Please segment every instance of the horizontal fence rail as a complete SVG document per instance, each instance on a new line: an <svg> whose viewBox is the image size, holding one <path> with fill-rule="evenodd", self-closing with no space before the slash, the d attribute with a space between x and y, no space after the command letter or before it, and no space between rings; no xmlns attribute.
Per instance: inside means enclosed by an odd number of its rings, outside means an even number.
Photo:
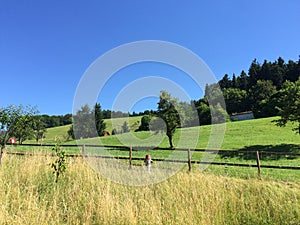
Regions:
<svg viewBox="0 0 300 225"><path fill-rule="evenodd" d="M253 154L255 155L257 151L232 150L222 150L204 149L194 148L196 149L188 148L174 148L176 149L165 148L146 146L148 147L142 146L120 146L106 145L86 144L79 144L77 145L73 144L67 145L69 144L63 144L65 145L61 145L61 147L84 147L82 146L89 147L95 147L110 148L118 150L122 149L124 150L128 150L132 147L132 150L140 150L144 151L151 150L174 151L187 151L190 149L193 153L193 151L198 152L206 152L222 154ZM259 151L258 150L259 154L272 155L279 155L296 156L300 156L300 153L286 152L275 152L263 151ZM22 145L15 144L15 146L20 146L51 147L55 147L55 144L20 144Z"/></svg>
<svg viewBox="0 0 300 225"><path fill-rule="evenodd" d="M112 159L129 160L130 168L132 165L132 161L142 161L146 158L138 157L133 157L133 152L136 151L160 150L161 151L183 151L187 152L187 160L178 160L155 158L151 160L159 162L161 161L173 163L183 163L188 164L190 171L191 169L191 164L207 164L224 166L229 167L254 167L258 168L258 176L260 176L260 168L281 169L296 170L300 170L300 166L268 165L261 165L260 162L259 156L266 155L276 155L293 156L295 157L300 156L300 153L288 152L279 152L257 151L226 150L195 149L183 148L177 148L173 149L153 147L128 146L97 145L93 144L85 144L71 145L65 144L67 145L61 145L62 148L66 147L77 148L81 149L81 154L66 154L67 157L91 157L107 159ZM241 155L254 155L256 159L257 164L249 164L226 162L206 162L199 160L191 160L191 152L206 152L228 156ZM107 148L111 150L111 151L116 150L129 151L129 157L123 156L115 156L93 155L89 155L85 154L86 147ZM24 144L20 145L15 145L18 146L46 147L55 147L55 144ZM22 156L31 156L35 155L34 153L16 152L7 152L7 154ZM51 156L56 156L53 154L40 154L38 155Z"/></svg>

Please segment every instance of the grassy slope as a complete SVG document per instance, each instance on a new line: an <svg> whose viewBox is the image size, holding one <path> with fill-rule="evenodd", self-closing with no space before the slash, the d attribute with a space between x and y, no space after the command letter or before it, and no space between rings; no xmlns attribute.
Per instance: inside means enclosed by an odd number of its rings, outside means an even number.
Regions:
<svg viewBox="0 0 300 225"><path fill-rule="evenodd" d="M82 159L73 159L69 162L66 172L56 186L50 165L54 158L48 157L22 157L4 155L3 164L0 170L0 203L1 207L0 224L145 224L299 224L300 216L300 178L287 179L287 176L300 172L285 170L276 170L276 175L282 175L284 181L279 182L263 180L252 179L257 173L256 168L241 168L210 167L208 171L201 173L194 168L192 173L180 172L164 182L144 187L129 187L116 184L96 173ZM278 151L283 150L298 149L300 136L293 133L289 127L283 128L276 127L272 122L273 118L228 123L222 149L245 149L252 150L264 148ZM123 138L130 140L130 133L118 136L103 137L99 138L106 144L122 144ZM198 147L202 148L206 146L211 126L201 126L200 131L200 137ZM64 135L68 127L50 128L48 134L48 141L54 141L49 137L54 137L58 134ZM147 140L149 132L133 133L148 146L152 143ZM192 137L198 128L184 129ZM245 170L249 179L245 180L230 177L243 177ZM263 176L268 175L272 170L262 169ZM163 140L160 146L167 146L167 140ZM175 143L178 138L180 130L175 134ZM190 140L184 140L186 145L190 144ZM224 175L218 177L214 174ZM276 162L271 160L272 165Z"/></svg>
<svg viewBox="0 0 300 225"><path fill-rule="evenodd" d="M274 150L285 149L287 150L294 145L300 145L300 135L295 134L290 125L284 128L276 126L272 121L276 118L263 118L265 119L260 119L227 123L224 139L221 148L226 149L238 150L241 149L255 150L261 147L276 146ZM200 134L198 138L197 148L206 148L210 136L211 126L200 126L202 127L197 127L178 129L174 137L175 144L178 144L178 140L180 137L180 132L184 133L185 139L182 140L180 147L193 147L194 139L196 138L200 128ZM129 145L136 145L153 146L154 144L153 139L149 139L150 132L136 132L127 134L115 135L107 137L100 137L101 143L108 145L120 145L124 144ZM163 138L161 134L157 135L157 140L162 140L159 144L160 147L169 147L167 138L161 139ZM90 143L95 142L95 139L88 139L83 142ZM132 136L136 137L136 140L133 140Z"/></svg>
<svg viewBox="0 0 300 225"><path fill-rule="evenodd" d="M62 140L66 140L68 136L68 133L67 133L71 126L72 125L65 125L67 126L63 126L55 127L47 129L47 131L45 135L44 143L54 143L56 137L60 138Z"/></svg>
<svg viewBox="0 0 300 225"><path fill-rule="evenodd" d="M3 164L0 170L0 203L1 207L0 224L146 224L203 224L207 225L214 224L290 224L288 225L299 224L300 214L300 183L289 183L269 181L262 181L255 179L243 180L239 179L205 174L197 172L188 173L180 172L164 182L143 187L132 187L116 184L98 174L81 159L75 159L68 165L65 175L60 178L58 184L54 184L54 177L49 166L54 159L43 157L27 157L23 158L5 155L3 159ZM145 173L145 179L150 175Z"/></svg>
<svg viewBox="0 0 300 225"><path fill-rule="evenodd" d="M221 148L224 149L258 151L277 151L300 152L300 135L295 134L291 129L291 124L283 128L275 126L272 122L275 118L266 118L253 120L227 123L225 135ZM152 146L156 144L162 147L168 147L168 139L162 134L156 135L157 141L150 138L151 132L132 132L127 134L115 135L106 137L87 139L83 140L84 143L102 144L109 145L115 145ZM181 147L194 147L192 144L200 128L200 133L198 141L197 148L206 148L210 136L211 126L203 126L191 128L179 129L174 136L174 142L177 143L181 132L186 136L181 143ZM257 176L257 170L254 168L245 168L231 167L227 169L219 166L210 166L209 171L216 174L247 178ZM290 180L291 181L300 180L300 173L297 171L269 169L263 169L263 175L264 179ZM261 156L262 165L275 165L296 166L300 166L300 157L290 159L286 157L274 157L270 158ZM230 157L223 157L219 155L213 161L232 162L250 164L256 164L255 157L249 155ZM135 151L133 157L144 157L144 155L150 153L153 158L167 158L170 152L160 151L145 152L143 151ZM65 127L49 129L48 137L53 137L56 132L63 134L62 129L68 130ZM128 152L124 151L113 151L111 154L118 156L124 156L128 157ZM202 157L202 153L194 153L191 159L200 160ZM66 151L73 153L80 153L78 149L71 148ZM118 124L122 125L125 119L118 119ZM139 121L132 118L130 119L131 128L134 121ZM76 141L69 141L68 144L76 144ZM28 146L18 150L24 150L28 151ZM185 159L185 156L178 156L182 159ZM111 127L111 123L108 123L108 127Z"/></svg>
<svg viewBox="0 0 300 225"><path fill-rule="evenodd" d="M128 122L131 131L137 130L140 124L141 116L136 116L138 117L120 118L110 119L106 119L104 120L106 124L106 130L111 134L112 130L114 126L118 131L121 130L121 127L126 120ZM68 135L67 133L70 128L71 125L67 125L65 126L61 126L47 129L46 138L44 139L44 143L51 143L55 142L55 138L58 137L62 140L67 140ZM32 143L32 140L28 142Z"/></svg>

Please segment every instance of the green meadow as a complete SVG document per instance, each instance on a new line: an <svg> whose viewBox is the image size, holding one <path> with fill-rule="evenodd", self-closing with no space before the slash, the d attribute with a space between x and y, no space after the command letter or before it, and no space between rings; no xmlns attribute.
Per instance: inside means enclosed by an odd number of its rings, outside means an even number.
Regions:
<svg viewBox="0 0 300 225"><path fill-rule="evenodd" d="M297 135L292 129L292 125L288 123L286 127L277 127L272 121L276 119L276 117L267 118L243 121L230 122L226 123L225 133L221 149L228 150L261 150L268 149L276 151L289 151L295 149L300 143L300 135ZM111 133L113 123L119 130L124 121L128 121L131 132L123 134L113 135L106 137L100 137L98 141L105 145L125 145L120 141L120 137L122 136L121 140L127 144L132 143L131 145L141 144L145 146L153 146L153 142L148 137L156 135L149 132L134 132L139 126L141 117L129 117L129 119L125 118L107 119L105 120L107 128L106 130ZM174 136L174 141L177 145L181 134L183 131L185 137L186 136L193 138L193 140L189 140L188 138L181 140L182 144L180 145L187 147L206 148L211 132L211 128L210 124L205 126L195 127L178 129ZM67 144L75 144L76 142L71 140L67 140L67 132L71 126L67 125L48 129L43 143L54 143L57 136ZM158 139L163 139L158 146L168 148L168 141L166 137L158 137L163 134L157 134ZM94 143L96 139L85 139L84 143ZM198 138L196 146L194 145L194 137ZM27 141L27 143L34 143L34 141ZM133 136L139 140L134 141Z"/></svg>
<svg viewBox="0 0 300 225"><path fill-rule="evenodd" d="M0 203L1 207L0 216L0 224L206 224L230 224L234 225L247 224L299 224L300 218L300 170L272 169L262 168L260 179L257 175L257 167L236 167L211 165L205 170L200 170L198 163L192 165L192 171L188 172L187 165L177 164L183 167L180 171L168 179L159 183L145 186L129 186L118 184L101 175L90 167L87 162L80 157L68 158L66 171L56 184L51 165L56 158L43 154L52 152L52 147L40 146L7 146L7 151L18 152L34 153L34 156L21 156L4 154L0 171ZM295 134L291 129L291 124L283 128L277 127L272 121L277 118L268 118L237 122L227 122L223 141L220 149L227 150L290 152L299 153L300 135ZM164 134L154 134L150 132L133 132L134 128L138 126L140 118L129 118L130 133L121 134L104 137L79 140L79 144L92 144L140 146L133 149L133 157L143 157L147 154L151 154L153 158L167 158L173 154L181 159L186 159L187 152L179 152L159 150L144 150L141 146L158 146L164 148L168 148L168 141ZM212 126L195 127L178 129L174 137L174 141L177 147L196 148L206 149L211 136ZM267 156L261 155L261 165L277 165L300 166L300 156ZM76 141L67 139L68 126L48 129L47 135L42 144L55 143L55 138L59 137L63 144L76 144ZM218 154L213 160L217 162L256 164L255 158L252 154L222 155ZM94 148L86 146L85 151L90 152L101 153L118 157L130 155L128 151L104 148ZM67 154L81 154L81 148L68 147L63 147ZM106 121L108 129L112 129L112 123L121 125L125 122L122 118L115 121ZM203 152L193 152L192 160L201 160ZM133 161L133 166L143 166L143 161ZM149 175L145 172L142 179L147 179ZM128 164L128 159L121 162ZM158 163L154 161L153 168Z"/></svg>
<svg viewBox="0 0 300 225"><path fill-rule="evenodd" d="M268 118L243 121L229 122L225 124L225 130L223 139L221 143L220 149L225 150L248 151L271 152L281 152L300 153L300 135L296 134L292 129L292 124L289 124L285 127L278 127L272 121L277 118ZM187 160L187 153L161 150L146 150L138 147L149 146L165 148L169 148L167 137L162 133L155 134L150 132L133 132L138 128L141 117L131 117L106 120L107 127L107 131L112 130L113 126L119 129L126 120L129 124L131 132L103 137L87 139L76 141L66 139L68 130L70 126L57 127L48 129L46 137L43 141L44 144L50 143L54 143L56 136L65 141L62 144L98 144L116 146L135 146L133 152L133 157L145 157L146 154L151 154L153 159L165 159L171 156L181 160ZM208 142L214 140L215 136L211 135L212 125L177 129L174 138L175 147L205 149L209 147ZM257 169L248 167L228 167L212 165L205 170L214 174L245 178L252 178L257 177ZM261 165L288 166L300 166L300 156L270 155L260 154ZM300 180L300 174L299 170L289 170L264 168L262 171L262 177L266 179L287 180L291 181L296 180ZM256 165L256 158L254 154L245 154L225 155L218 154L213 160L217 162L252 164ZM111 155L117 157L129 157L129 151L111 149L102 149L91 147L86 147L86 152L95 154L106 155ZM52 147L13 146L8 147L11 151L34 152L51 152ZM65 147L66 154L81 154L81 148L73 147ZM192 152L192 160L201 161L203 154L202 152ZM143 161L134 161L133 163L137 165L142 165ZM193 168L199 168L195 164Z"/></svg>

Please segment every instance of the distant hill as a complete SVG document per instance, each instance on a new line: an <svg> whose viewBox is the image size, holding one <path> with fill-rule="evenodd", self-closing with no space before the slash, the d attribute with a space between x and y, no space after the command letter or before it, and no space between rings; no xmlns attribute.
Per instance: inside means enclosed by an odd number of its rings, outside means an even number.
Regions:
<svg viewBox="0 0 300 225"><path fill-rule="evenodd" d="M121 129L121 127L126 120L129 125L130 131L135 131L140 125L140 123L142 116L134 116L136 117L118 118L108 119L104 119L104 120L106 124L106 132L107 130L110 134L112 133L113 125L119 132ZM63 125L65 126L60 126L49 128L47 130L45 139L42 141L45 143L53 143L55 142L55 138L57 137L64 141L67 141L68 137L68 130L70 129L71 125ZM34 139L26 142L27 143L34 143Z"/></svg>

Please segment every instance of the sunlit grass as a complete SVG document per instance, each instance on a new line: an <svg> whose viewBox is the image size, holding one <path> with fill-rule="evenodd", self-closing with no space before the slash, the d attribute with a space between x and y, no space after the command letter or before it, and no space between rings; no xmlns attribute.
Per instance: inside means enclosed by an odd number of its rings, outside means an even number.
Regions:
<svg viewBox="0 0 300 225"><path fill-rule="evenodd" d="M300 216L300 182L289 182L289 183L269 181L263 181L252 178L245 180L202 173L194 168L192 173L187 173L185 169L164 182L141 187L124 186L113 182L101 176L90 168L83 159L73 159L69 162L66 173L62 176L56 186L49 163L54 159L50 157L17 157L5 155L0 170L0 204L1 208L0 215L0 224L298 224Z"/></svg>

